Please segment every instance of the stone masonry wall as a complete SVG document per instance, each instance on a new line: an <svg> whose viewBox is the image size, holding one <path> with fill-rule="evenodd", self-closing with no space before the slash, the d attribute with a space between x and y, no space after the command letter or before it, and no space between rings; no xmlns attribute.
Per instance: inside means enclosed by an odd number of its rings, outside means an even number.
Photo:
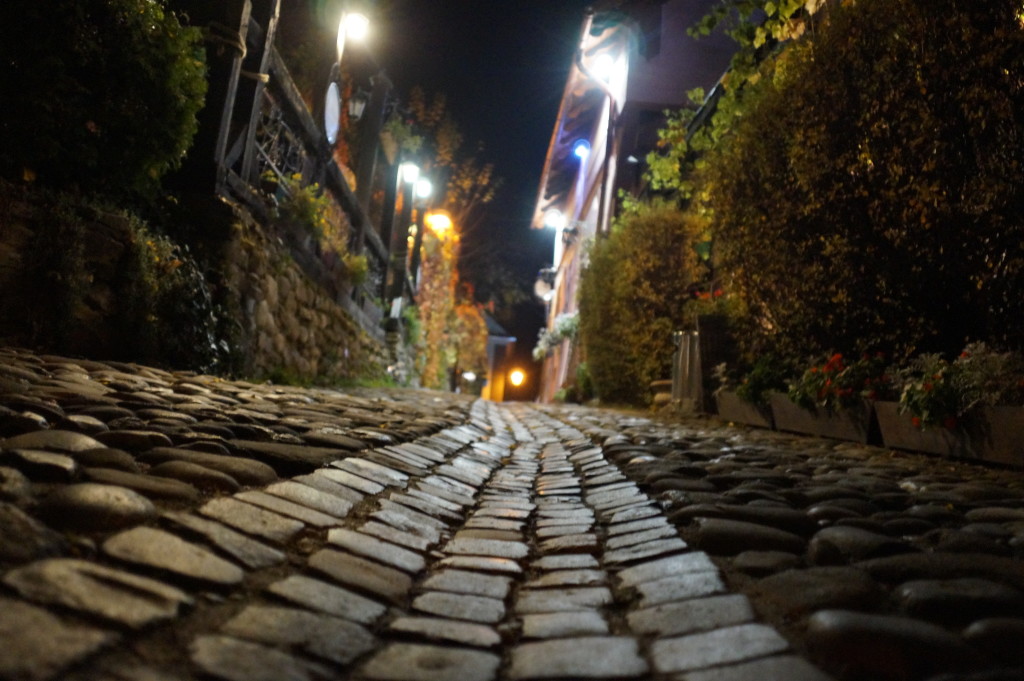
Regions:
<svg viewBox="0 0 1024 681"><path fill-rule="evenodd" d="M226 284L237 298L240 311L239 317L250 370L254 375L330 383L355 377L370 377L383 374L387 361L384 348L362 330L340 305L304 274L278 238L266 234L247 214L241 213L234 229L234 237L227 250L223 267Z"/></svg>

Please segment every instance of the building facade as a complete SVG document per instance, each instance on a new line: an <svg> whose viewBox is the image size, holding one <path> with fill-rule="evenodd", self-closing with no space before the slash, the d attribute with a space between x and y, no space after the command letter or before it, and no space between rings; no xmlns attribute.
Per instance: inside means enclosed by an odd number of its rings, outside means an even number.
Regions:
<svg viewBox="0 0 1024 681"><path fill-rule="evenodd" d="M544 273L545 282L536 288L545 300L547 329L554 329L564 315L576 315L579 278L586 263L586 243L608 233L616 209L619 190L637 193L641 188L644 157L657 146L658 130L664 125L665 111L689 106L687 93L698 86L710 90L727 67L733 51L731 40L720 34L698 39L686 32L714 5L713 0L666 0L662 2L625 2L614 9L589 10L584 17L578 45L568 76L544 164L531 227L556 231L551 266ZM566 339L549 351L543 362L539 400L552 402L557 391L571 381L580 360L572 343Z"/></svg>

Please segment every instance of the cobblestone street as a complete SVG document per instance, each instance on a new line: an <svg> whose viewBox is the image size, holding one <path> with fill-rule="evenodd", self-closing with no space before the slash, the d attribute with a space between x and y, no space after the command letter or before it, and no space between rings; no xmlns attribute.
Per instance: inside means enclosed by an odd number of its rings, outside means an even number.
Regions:
<svg viewBox="0 0 1024 681"><path fill-rule="evenodd" d="M674 419L581 407L488 402L457 395L394 389L320 390L245 383L142 367L0 351L0 679L39 681L325 680L466 681L554 679L654 679L700 681L932 680L1019 681L1024 677L1024 480L1023 472L731 426L711 419Z"/></svg>

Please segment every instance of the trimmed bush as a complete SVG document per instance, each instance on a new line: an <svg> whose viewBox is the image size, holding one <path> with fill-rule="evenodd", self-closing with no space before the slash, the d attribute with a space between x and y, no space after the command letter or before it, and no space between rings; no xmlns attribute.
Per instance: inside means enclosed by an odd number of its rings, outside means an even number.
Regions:
<svg viewBox="0 0 1024 681"><path fill-rule="evenodd" d="M692 218L670 205L642 206L637 214L624 217L607 238L595 240L588 251L589 262L581 277L579 301L580 333L595 394L605 402L644 404L648 399L648 386L651 381L669 376L674 347L672 332L683 327L685 303L691 298L690 286L696 281L701 268L694 246L698 231Z"/></svg>
<svg viewBox="0 0 1024 681"><path fill-rule="evenodd" d="M749 327L740 337L749 359L768 349L793 358L836 349L851 352L885 350L897 358L924 350L954 353L972 338L1018 348L1024 346L1024 299L1019 294L1024 282L1024 108L1024 40L1020 3L1013 0L876 0L834 6L814 32L781 53L747 94L744 115L708 160L703 180L719 264L750 310Z"/></svg>

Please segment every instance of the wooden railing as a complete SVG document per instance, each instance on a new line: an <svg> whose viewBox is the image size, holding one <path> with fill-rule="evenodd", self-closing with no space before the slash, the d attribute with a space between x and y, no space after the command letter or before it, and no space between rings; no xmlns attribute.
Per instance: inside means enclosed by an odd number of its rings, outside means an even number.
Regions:
<svg viewBox="0 0 1024 681"><path fill-rule="evenodd" d="M382 298L389 264L389 253L335 161L331 149L302 98L277 50L272 46L265 51L261 45L264 34L262 27L250 18L247 42L251 50L259 50L259 71L242 73L256 82L248 123L239 125L238 114L229 129L225 153L221 165L220 191L243 205L264 225L274 224L273 209L292 179L298 177L301 187L316 183L347 221L350 252L367 257L368 271L365 281L353 286L341 255L307 235L277 223L296 263L333 298L347 309L371 335L381 339ZM254 66L255 53L248 62ZM278 181L267 183L269 177Z"/></svg>

